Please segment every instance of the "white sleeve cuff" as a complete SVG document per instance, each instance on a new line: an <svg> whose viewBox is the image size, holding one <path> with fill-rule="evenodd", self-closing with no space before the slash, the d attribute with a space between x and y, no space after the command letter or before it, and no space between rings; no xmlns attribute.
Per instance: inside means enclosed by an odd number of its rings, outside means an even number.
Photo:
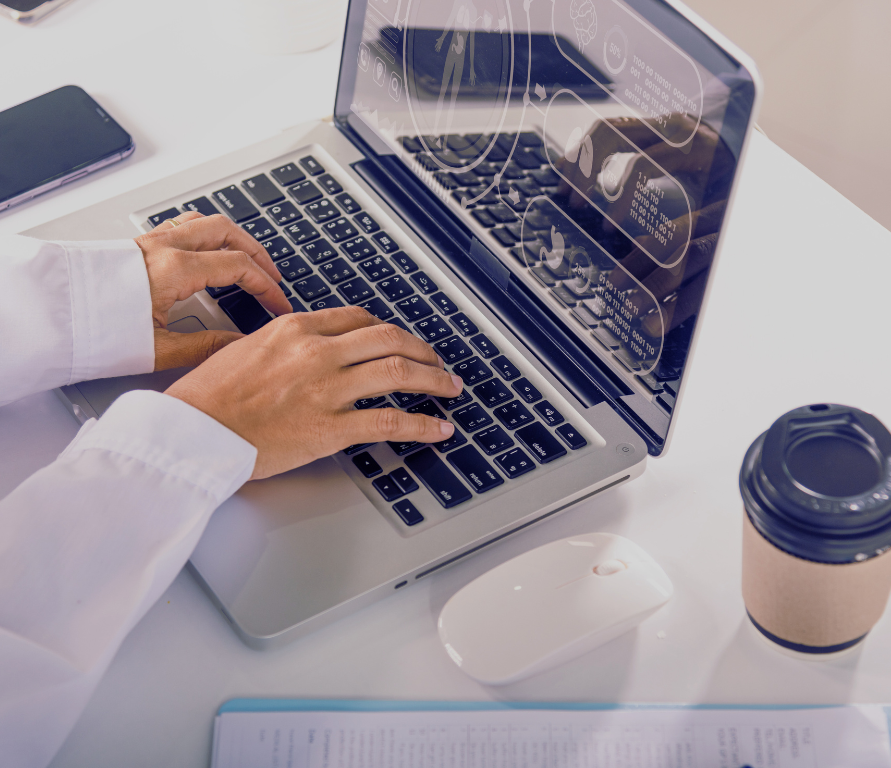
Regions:
<svg viewBox="0 0 891 768"><path fill-rule="evenodd" d="M103 450L130 457L169 475L186 481L204 490L221 503L232 495L251 477L258 453L254 446L206 414L178 399L158 392L137 390L126 393L116 400L99 421L89 421L61 456L67 456L93 449Z"/></svg>
<svg viewBox="0 0 891 768"><path fill-rule="evenodd" d="M73 342L73 356L70 382L92 379L152 372L155 360L150 288L142 251L132 239L119 241L59 242L66 252L70 283Z"/></svg>

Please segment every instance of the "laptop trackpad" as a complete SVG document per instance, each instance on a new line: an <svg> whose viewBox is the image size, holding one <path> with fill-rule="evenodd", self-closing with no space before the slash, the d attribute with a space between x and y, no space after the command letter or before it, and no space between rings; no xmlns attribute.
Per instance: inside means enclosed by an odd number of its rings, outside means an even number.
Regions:
<svg viewBox="0 0 891 768"><path fill-rule="evenodd" d="M380 566L376 558L369 558L369 551L382 551L395 537L391 527L331 457L266 480L250 482L215 512L190 561L194 569L243 630L256 637L271 636L366 591L383 574L363 572Z"/></svg>

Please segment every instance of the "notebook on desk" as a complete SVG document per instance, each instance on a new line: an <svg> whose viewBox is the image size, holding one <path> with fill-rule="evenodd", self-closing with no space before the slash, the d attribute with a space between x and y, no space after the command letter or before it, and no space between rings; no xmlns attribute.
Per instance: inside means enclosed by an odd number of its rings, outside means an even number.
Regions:
<svg viewBox="0 0 891 768"><path fill-rule="evenodd" d="M642 473L648 456L661 456L668 447L723 229L759 95L757 74L743 54L681 7L658 0L538 3L510 1L356 0L349 7L334 120L304 127L91 208L32 234L89 232L89 238L132 236L186 210L225 214L263 243L276 263L295 312L357 304L429 342L466 386L460 397L447 399L400 392L358 401L355 408L394 407L453 420L455 437L439 444L389 443L358 445L287 474L247 485L215 513L190 562L190 569L244 641L257 648L285 642L407 586L501 539ZM170 319L186 328L237 328L248 334L272 320L253 298L233 286L212 289L178 305ZM61 396L79 419L97 416L123 390L169 384L170 373L153 383L144 376L64 387Z"/></svg>
<svg viewBox="0 0 891 768"><path fill-rule="evenodd" d="M216 715L211 768L388 768L392 766L435 768L512 768L516 766L592 768L848 768L855 766L888 768L891 764L887 706L877 705L817 706L696 706L641 704L442 702L236 699L225 704Z"/></svg>

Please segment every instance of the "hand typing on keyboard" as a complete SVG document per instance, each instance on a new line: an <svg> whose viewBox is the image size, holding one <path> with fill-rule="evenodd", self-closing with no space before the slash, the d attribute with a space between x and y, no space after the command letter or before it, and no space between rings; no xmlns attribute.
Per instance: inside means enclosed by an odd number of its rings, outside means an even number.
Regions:
<svg viewBox="0 0 891 768"><path fill-rule="evenodd" d="M263 478L295 468L353 445L383 441L437 443L453 436L453 424L424 413L410 413L391 407L354 410L355 401L396 392L423 393L453 399L462 392L463 380L444 371L442 361L427 343L390 323L381 322L364 309L355 306L292 314L275 319L250 335L233 342L170 387L166 392L203 411L253 444L259 452L252 479Z"/></svg>
<svg viewBox="0 0 891 768"><path fill-rule="evenodd" d="M143 251L150 287L155 347L155 370L198 365L231 342L243 338L241 333L215 330L189 334L174 333L167 330L168 312L177 300L183 300L207 287L220 287L236 284L257 298L264 307L276 315L291 313L292 309L278 283L281 277L266 249L255 239L224 216L218 215L205 217L196 212L186 212L175 217L178 226L168 221L134 240Z"/></svg>

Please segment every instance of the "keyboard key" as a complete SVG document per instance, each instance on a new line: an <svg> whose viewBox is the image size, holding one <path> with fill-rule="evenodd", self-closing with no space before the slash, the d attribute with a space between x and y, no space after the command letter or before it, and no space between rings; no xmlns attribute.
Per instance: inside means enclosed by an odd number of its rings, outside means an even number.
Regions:
<svg viewBox="0 0 891 768"><path fill-rule="evenodd" d="M371 234L380 230L380 227L374 219L367 213L362 213L354 217L354 220L359 229L366 234Z"/></svg>
<svg viewBox="0 0 891 768"><path fill-rule="evenodd" d="M312 274L312 269L301 257L296 255L287 259L278 261L276 265L283 279L292 282L299 280Z"/></svg>
<svg viewBox="0 0 891 768"><path fill-rule="evenodd" d="M381 320L386 321L394 316L394 313L380 298L376 297L370 301L361 305L367 311L375 317Z"/></svg>
<svg viewBox="0 0 891 768"><path fill-rule="evenodd" d="M519 239L508 229L499 227L491 230L490 233L503 247L510 247L517 243Z"/></svg>
<svg viewBox="0 0 891 768"><path fill-rule="evenodd" d="M455 467L477 493L483 493L503 484L503 479L490 465L474 446L468 445L448 454L447 459L450 464Z"/></svg>
<svg viewBox="0 0 891 768"><path fill-rule="evenodd" d="M514 441L504 429L500 426L494 425L474 435L473 439L482 449L488 455L493 455L514 446Z"/></svg>
<svg viewBox="0 0 891 768"><path fill-rule="evenodd" d="M534 405L534 409L547 425L553 427L562 423L565 419L546 399Z"/></svg>
<svg viewBox="0 0 891 768"><path fill-rule="evenodd" d="M319 237L319 232L310 222L305 220L287 226L284 231L293 242L298 245L302 245Z"/></svg>
<svg viewBox="0 0 891 768"><path fill-rule="evenodd" d="M543 424L536 422L519 429L515 432L517 438L530 452L539 463L544 464L566 455L566 451Z"/></svg>
<svg viewBox="0 0 891 768"><path fill-rule="evenodd" d="M487 380L493 376L491 370L479 358L474 356L467 360L455 364L452 369L453 373L461 377L466 386L472 386L477 383Z"/></svg>
<svg viewBox="0 0 891 768"><path fill-rule="evenodd" d="M415 295L398 302L394 305L406 321L411 323L415 322L431 315L434 312L422 297Z"/></svg>
<svg viewBox="0 0 891 768"><path fill-rule="evenodd" d="M481 226L488 228L492 228L496 226L497 222L483 207L472 211L471 214Z"/></svg>
<svg viewBox="0 0 891 768"><path fill-rule="evenodd" d="M492 218L499 223L511 223L517 221L517 217L513 211L507 206L499 203L498 205L492 206L486 209Z"/></svg>
<svg viewBox="0 0 891 768"><path fill-rule="evenodd" d="M446 440L432 444L440 453L445 453L454 448L458 447L467 443L467 440L461 432L456 428L452 436Z"/></svg>
<svg viewBox="0 0 891 768"><path fill-rule="evenodd" d="M505 381L510 381L520 376L520 372L505 356L500 356L492 361L491 365Z"/></svg>
<svg viewBox="0 0 891 768"><path fill-rule="evenodd" d="M470 339L470 342L485 359L489 359L499 354L498 348L483 334L479 334Z"/></svg>
<svg viewBox="0 0 891 768"><path fill-rule="evenodd" d="M374 289L370 286L361 278L355 278L349 282L338 285L337 290L348 304L358 304L368 300L374 296Z"/></svg>
<svg viewBox="0 0 891 768"><path fill-rule="evenodd" d="M300 164L310 176L315 176L324 173L324 168L317 162L313 156L307 156L300 159Z"/></svg>
<svg viewBox="0 0 891 768"><path fill-rule="evenodd" d="M430 298L431 303L444 315L448 316L458 311L458 307L443 293L441 292L434 295Z"/></svg>
<svg viewBox="0 0 891 768"><path fill-rule="evenodd" d="M243 291L239 291L233 294L222 297L219 301L220 307L242 333L249 334L259 329L272 320L271 316L254 297Z"/></svg>
<svg viewBox="0 0 891 768"><path fill-rule="evenodd" d="M396 326L400 328L408 333L411 333L411 329L399 318L394 316L392 319L388 319L387 322Z"/></svg>
<svg viewBox="0 0 891 768"><path fill-rule="evenodd" d="M361 207L349 194L345 192L336 196L335 199L340 206L347 214L351 215L360 211L361 211Z"/></svg>
<svg viewBox="0 0 891 768"><path fill-rule="evenodd" d="M471 432L494 423L490 415L477 403L472 403L468 406L456 411L452 414L452 418L467 432Z"/></svg>
<svg viewBox="0 0 891 768"><path fill-rule="evenodd" d="M395 481L389 475L385 475L376 479L371 483L387 502L394 501L405 494Z"/></svg>
<svg viewBox="0 0 891 768"><path fill-rule="evenodd" d="M212 298L217 299L234 291L239 289L238 285L231 285L220 287L212 287L210 286L206 287L206 291Z"/></svg>
<svg viewBox="0 0 891 768"><path fill-rule="evenodd" d="M309 311L295 298L289 298L288 300L294 313Z"/></svg>
<svg viewBox="0 0 891 768"><path fill-rule="evenodd" d="M452 316L450 320L453 325L462 336L467 337L476 334L479 330L475 324L466 317L463 313L459 313Z"/></svg>
<svg viewBox="0 0 891 768"><path fill-rule="evenodd" d="M323 223L340 216L340 211L331 200L324 199L308 204L304 209L307 215L316 223Z"/></svg>
<svg viewBox="0 0 891 768"><path fill-rule="evenodd" d="M527 403L534 403L542 399L541 393L525 378L521 378L512 384L514 391Z"/></svg>
<svg viewBox="0 0 891 768"><path fill-rule="evenodd" d="M365 277L374 282L390 276L394 274L394 270L384 258L380 256L376 256L372 258L359 263L359 267Z"/></svg>
<svg viewBox="0 0 891 768"><path fill-rule="evenodd" d="M381 293L386 297L388 301L394 302L399 300L414 293L413 289L405 279L397 275L384 280L378 283L377 286Z"/></svg>
<svg viewBox="0 0 891 768"><path fill-rule="evenodd" d="M398 407L405 408L410 405L416 403L420 400L426 397L426 395L422 393L391 392L390 396Z"/></svg>
<svg viewBox="0 0 891 768"><path fill-rule="evenodd" d="M411 493L419 489L418 484L407 470L403 467L399 467L390 473L390 478L397 484L404 494Z"/></svg>
<svg viewBox="0 0 891 768"><path fill-rule="evenodd" d="M435 292L438 290L438 286L423 272L417 272L410 277L411 281L417 286L421 293L427 295Z"/></svg>
<svg viewBox="0 0 891 768"><path fill-rule="evenodd" d="M348 456L352 456L358 452L370 447L375 444L355 444L344 449L343 453Z"/></svg>
<svg viewBox="0 0 891 768"><path fill-rule="evenodd" d="M338 243L351 238L356 237L359 233L349 220L344 217L341 217L334 220L326 222L322 227L324 234L330 238L333 242Z"/></svg>
<svg viewBox="0 0 891 768"><path fill-rule="evenodd" d="M448 411L471 402L472 402L472 397L467 390L462 390L462 392L457 396L449 398L447 397L436 397L437 401Z"/></svg>
<svg viewBox="0 0 891 768"><path fill-rule="evenodd" d="M333 258L338 255L337 251L326 239L320 239L303 246L301 250L310 262L315 265L320 264Z"/></svg>
<svg viewBox="0 0 891 768"><path fill-rule="evenodd" d="M206 216L214 215L219 213L219 211L207 197L203 196L187 202L183 205L183 209L187 211L196 211Z"/></svg>
<svg viewBox="0 0 891 768"><path fill-rule="evenodd" d="M308 302L327 295L332 292L330 288L318 275L314 275L293 285L294 290L303 298L303 300Z"/></svg>
<svg viewBox="0 0 891 768"><path fill-rule="evenodd" d="M266 249L273 261L289 257L295 254L295 250L291 246L283 237L279 236L267 242L263 243L264 248Z"/></svg>
<svg viewBox="0 0 891 768"><path fill-rule="evenodd" d="M304 181L288 188L288 192L291 196L298 204L303 205L313 202L322 198L323 194L313 182L309 181Z"/></svg>
<svg viewBox="0 0 891 768"><path fill-rule="evenodd" d="M534 418L532 415L520 401L514 400L501 407L497 408L493 411L495 415L504 426L511 430L516 429L526 424L534 422Z"/></svg>
<svg viewBox="0 0 891 768"><path fill-rule="evenodd" d="M447 418L432 400L428 399L407 409L408 413L418 414L422 414L445 420Z"/></svg>
<svg viewBox="0 0 891 768"><path fill-rule="evenodd" d="M408 457L405 462L407 466L420 480L423 484L445 508L451 508L472 498L472 494L438 457L431 448L425 448Z"/></svg>
<svg viewBox="0 0 891 768"><path fill-rule="evenodd" d="M383 253L388 254L395 252L399 250L398 244L389 237L386 232L381 231L372 235L372 239L377 243ZM347 210L347 213L354 213L352 211Z"/></svg>
<svg viewBox="0 0 891 768"><path fill-rule="evenodd" d="M330 174L326 174L319 177L317 181L323 188L327 194L334 196L344 191L342 187Z"/></svg>
<svg viewBox="0 0 891 768"><path fill-rule="evenodd" d="M275 228L271 225L267 219L261 217L248 222L242 225L243 229L254 237L257 241L261 242L276 236L278 233Z"/></svg>
<svg viewBox="0 0 891 768"><path fill-rule="evenodd" d="M278 202L285 198L279 188L264 174L260 174L251 178L244 180L242 184L249 194L260 206L265 207Z"/></svg>
<svg viewBox="0 0 891 768"><path fill-rule="evenodd" d="M344 258L338 258L321 265L318 269L319 272L330 284L335 285L349 279L353 278L357 274L350 264Z"/></svg>
<svg viewBox="0 0 891 768"><path fill-rule="evenodd" d="M352 458L353 463L366 478L374 477L382 473L382 469L376 460L368 453L364 452L357 455Z"/></svg>
<svg viewBox="0 0 891 768"><path fill-rule="evenodd" d="M242 223L258 215L259 211L235 185L230 186L216 191L211 196L236 223Z"/></svg>
<svg viewBox="0 0 891 768"><path fill-rule="evenodd" d="M564 442L573 450L578 450L588 444L583 436L568 423L566 423L556 429L557 433Z"/></svg>
<svg viewBox="0 0 891 768"><path fill-rule="evenodd" d="M413 442L409 441L405 442L401 442L387 441L388 444L393 451L400 457L405 456L421 446L421 444L417 442Z"/></svg>
<svg viewBox="0 0 891 768"><path fill-rule="evenodd" d="M314 302L310 305L310 309L314 311L342 307L345 305L343 303L337 296L331 295L318 300Z"/></svg>
<svg viewBox="0 0 891 768"><path fill-rule="evenodd" d="M287 201L277 205L273 206L267 209L266 213L276 225L283 226L303 218L303 214L299 211L293 203Z"/></svg>
<svg viewBox="0 0 891 768"><path fill-rule="evenodd" d="M404 499L393 506L394 510L407 526L414 526L424 521L423 516L415 507L410 500Z"/></svg>
<svg viewBox="0 0 891 768"><path fill-rule="evenodd" d="M280 288L284 294L286 298L294 295L286 283L281 280L278 284Z"/></svg>
<svg viewBox="0 0 891 768"><path fill-rule="evenodd" d="M446 363L450 365L472 356L473 352L459 337L456 336L439 342L433 345L437 353Z"/></svg>
<svg viewBox="0 0 891 768"><path fill-rule="evenodd" d="M376 248L364 237L360 236L340 244L340 248L351 261L355 262L369 257L376 254Z"/></svg>
<svg viewBox="0 0 891 768"><path fill-rule="evenodd" d="M434 315L415 324L415 330L426 342L431 344L436 341L451 335L453 332L449 325L438 315Z"/></svg>
<svg viewBox="0 0 891 768"><path fill-rule="evenodd" d="M394 264L405 274L409 274L415 272L418 268L414 261L402 251L399 251L391 256Z"/></svg>
<svg viewBox="0 0 891 768"><path fill-rule="evenodd" d="M169 208L157 214L152 215L148 217L149 224L154 228L165 221L175 217L181 213L178 208Z"/></svg>
<svg viewBox="0 0 891 768"><path fill-rule="evenodd" d="M288 187L298 182L302 181L306 178L305 173L301 170L293 163L289 163L272 170L270 173L275 180L283 187Z"/></svg>
<svg viewBox="0 0 891 768"><path fill-rule="evenodd" d="M516 448L501 456L495 459L496 463L507 476L508 478L513 479L518 477L534 469L536 464L531 460L521 448Z"/></svg>
<svg viewBox="0 0 891 768"><path fill-rule="evenodd" d="M381 396L377 396L379 397L365 398L356 401L354 405L356 409L363 410L376 407L386 402L385 397Z"/></svg>
<svg viewBox="0 0 891 768"><path fill-rule="evenodd" d="M498 379L494 378L475 387L473 391L475 396L487 407L492 408L511 399L513 395L507 387Z"/></svg>

